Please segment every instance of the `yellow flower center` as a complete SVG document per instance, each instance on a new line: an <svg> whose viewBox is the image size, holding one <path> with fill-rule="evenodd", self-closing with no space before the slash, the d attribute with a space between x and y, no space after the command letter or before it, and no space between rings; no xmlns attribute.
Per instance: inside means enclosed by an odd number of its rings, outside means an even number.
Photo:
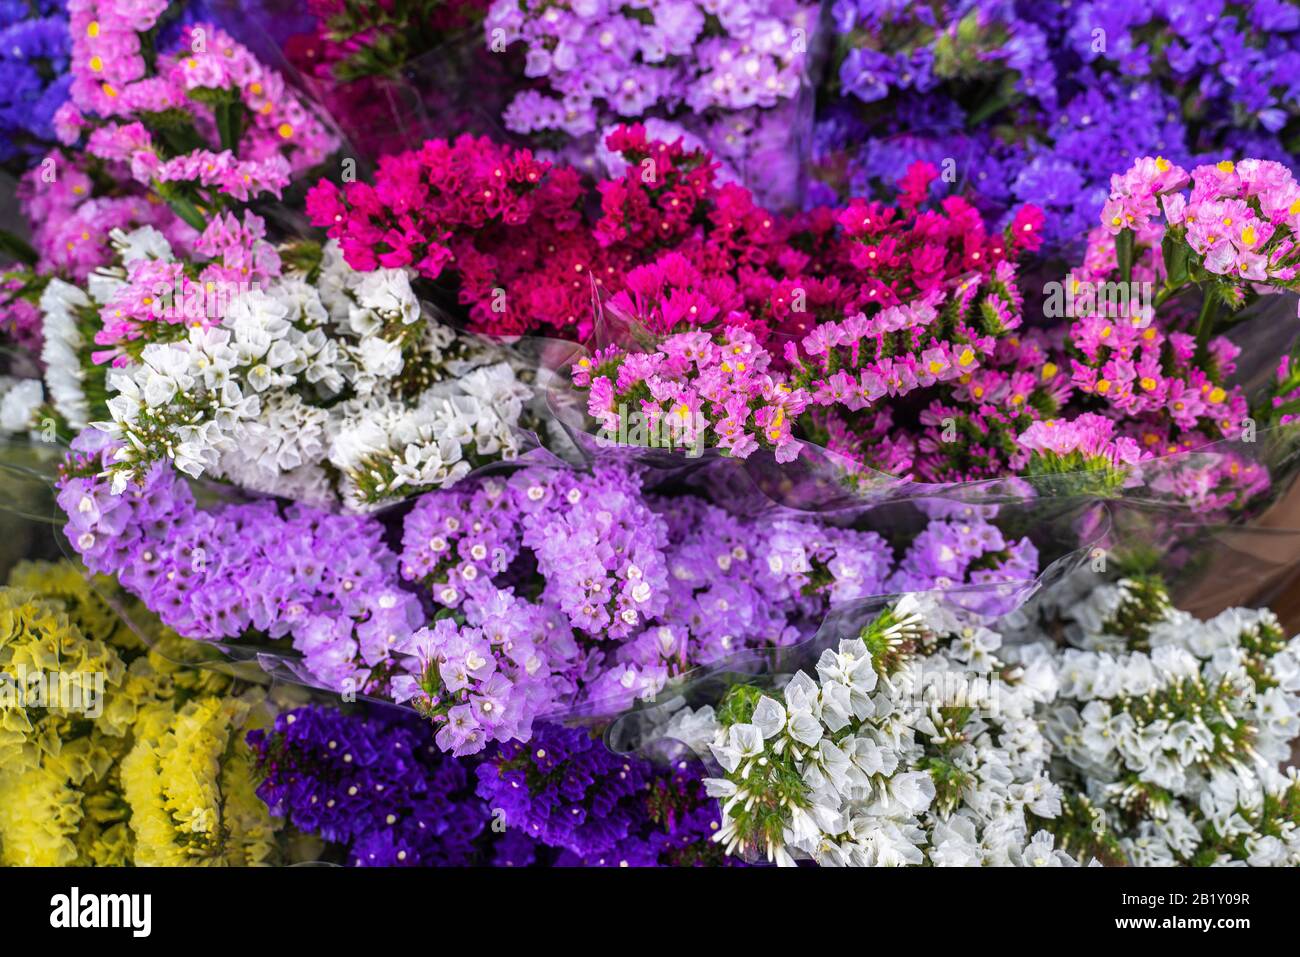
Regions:
<svg viewBox="0 0 1300 957"><path fill-rule="evenodd" d="M1217 169L1226 174L1231 174L1235 170L1235 165L1232 161L1224 160L1217 164Z"/></svg>

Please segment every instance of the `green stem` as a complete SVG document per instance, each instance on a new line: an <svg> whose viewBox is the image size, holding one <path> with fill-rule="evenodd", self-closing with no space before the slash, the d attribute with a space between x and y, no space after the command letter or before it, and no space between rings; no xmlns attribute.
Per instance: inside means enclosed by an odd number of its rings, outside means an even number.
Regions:
<svg viewBox="0 0 1300 957"><path fill-rule="evenodd" d="M974 128L999 111L1009 105L1013 97L1004 93L1000 93L986 99L970 113L967 119L967 128Z"/></svg>
<svg viewBox="0 0 1300 957"><path fill-rule="evenodd" d="M1219 298L1216 287L1210 286L1205 290L1197 320L1196 345L1196 359L1198 363L1204 360L1208 350L1208 343L1213 331L1217 315Z"/></svg>
<svg viewBox="0 0 1300 957"><path fill-rule="evenodd" d="M1120 281L1126 285L1131 282L1134 259L1134 234L1131 229L1125 228L1120 231L1116 238L1116 248L1118 264L1120 275Z"/></svg>
<svg viewBox="0 0 1300 957"><path fill-rule="evenodd" d="M1166 284L1156 295L1153 302L1153 308L1158 308L1181 290L1181 286L1175 286Z"/></svg>
<svg viewBox="0 0 1300 957"><path fill-rule="evenodd" d="M235 101L226 101L217 105L214 112L222 148L229 151L237 156L240 139L242 134L243 116L243 106L241 102Z"/></svg>
<svg viewBox="0 0 1300 957"><path fill-rule="evenodd" d="M166 184L155 182L155 188L159 195L163 197L173 211L186 223L201 232L206 229L208 224L205 217L190 199L166 187Z"/></svg>

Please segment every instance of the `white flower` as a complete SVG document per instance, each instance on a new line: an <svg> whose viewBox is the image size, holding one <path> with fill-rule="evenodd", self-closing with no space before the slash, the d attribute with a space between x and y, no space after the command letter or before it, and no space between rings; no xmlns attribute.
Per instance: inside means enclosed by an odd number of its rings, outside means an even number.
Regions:
<svg viewBox="0 0 1300 957"><path fill-rule="evenodd" d="M59 279L50 279L43 292L40 301L43 318L43 340L41 357L46 369L45 380L51 403L72 429L79 430L89 424L90 410L83 388L84 373L82 353L87 344L80 331L78 312L92 309L93 302L82 290Z"/></svg>
<svg viewBox="0 0 1300 957"><path fill-rule="evenodd" d="M785 726L786 720L785 710L778 701L764 695L758 702L751 720L754 725L758 727L764 739L770 739L779 734Z"/></svg>
<svg viewBox="0 0 1300 957"><path fill-rule="evenodd" d="M143 226L129 232L116 228L110 232L109 237L123 264L129 264L142 259L170 262L173 260L173 253L169 243L162 233L151 226Z"/></svg>
<svg viewBox="0 0 1300 957"><path fill-rule="evenodd" d="M0 376L0 432L12 434L23 434L37 427L36 413L44 401L44 392L40 379L17 379L7 376Z"/></svg>
<svg viewBox="0 0 1300 957"><path fill-rule="evenodd" d="M369 375L379 379L390 379L402 372L404 361L400 344L375 336L369 336L361 341L356 353L361 369Z"/></svg>
<svg viewBox="0 0 1300 957"><path fill-rule="evenodd" d="M352 290L362 310L370 310L385 318L398 320L408 326L421 319L419 304L411 288L407 272L399 269L381 269L376 271L363 274Z"/></svg>

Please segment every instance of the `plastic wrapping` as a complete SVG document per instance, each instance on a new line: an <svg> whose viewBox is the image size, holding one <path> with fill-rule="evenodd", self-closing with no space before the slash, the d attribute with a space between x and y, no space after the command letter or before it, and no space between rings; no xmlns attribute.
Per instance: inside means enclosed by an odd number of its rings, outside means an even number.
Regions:
<svg viewBox="0 0 1300 957"><path fill-rule="evenodd" d="M681 677L656 698L614 718L607 726L604 740L617 753L648 755L664 749L665 727L672 716L684 707L717 706L729 688L737 684L750 684L769 690L778 688L797 671L815 672L815 665L824 650L835 647L839 641L857 637L865 627L898 600L899 595L882 595L831 611L813 637L796 645L739 655ZM1087 549L1064 556L1048 565L1039 576L1007 587L967 587L953 590L919 593L950 613L957 613L972 627L997 627L1000 621L1012 621L1035 596L1058 585L1084 565Z"/></svg>
<svg viewBox="0 0 1300 957"><path fill-rule="evenodd" d="M1127 468L1122 483L1116 485L1096 471L1042 474L1025 473L998 478L949 483L929 483L876 470L803 439L796 459L779 464L770 450L761 448L741 461L714 447L666 448L632 443L602 431L587 410L587 391L572 386L571 371L577 361L612 346L629 351L654 351L659 336L597 294L594 298L596 318L592 339L583 345L554 343L539 351L545 368L537 380L545 387L547 409L588 461L612 458L631 461L664 474L696 473L707 463L726 462L741 475L735 487L777 504L809 511L828 512L863 510L886 502L915 499L943 499L969 505L995 505L1036 500L1045 505L1099 498L1161 508L1186 508L1189 522L1202 515L1205 521L1223 521L1230 513L1249 514L1288 488L1300 463L1299 429L1258 424L1240 439L1225 439L1188 450L1150 456ZM1236 380L1250 393L1260 394L1280 355L1297 335L1277 322L1280 311L1291 308L1290 297L1271 297L1242 316L1230 332L1242 350ZM1214 493L1214 478L1253 472L1272 479L1270 496L1252 496L1249 503L1222 504ZM774 356L780 356L783 338L777 335L767 348Z"/></svg>

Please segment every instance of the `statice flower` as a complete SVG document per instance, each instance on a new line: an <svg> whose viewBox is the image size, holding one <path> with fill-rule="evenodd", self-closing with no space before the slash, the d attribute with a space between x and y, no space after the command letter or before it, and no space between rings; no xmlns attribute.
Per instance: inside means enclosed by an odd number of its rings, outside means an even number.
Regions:
<svg viewBox="0 0 1300 957"><path fill-rule="evenodd" d="M646 421L643 431L668 434L679 445L706 444L742 459L761 448L772 449L778 462L789 462L799 455L799 444L790 429L809 401L806 393L771 373L772 357L747 330L733 325L717 336L696 330L666 336L655 351L626 353L613 347L577 361L572 371L573 385L588 391L587 410L603 431L617 436L630 408Z"/></svg>
<svg viewBox="0 0 1300 957"><path fill-rule="evenodd" d="M45 406L44 393L39 380L0 375L0 434L39 436L41 428L40 413Z"/></svg>
<svg viewBox="0 0 1300 957"><path fill-rule="evenodd" d="M476 861L476 843L489 821L488 808L472 794L465 765L445 755L429 741L427 727L415 717L390 709L373 709L366 714L348 714L329 707L303 707L279 715L272 727L249 732L247 738L255 753L260 781L256 792L276 817L282 817L299 832L317 835L341 849L350 865L361 866L463 866Z"/></svg>
<svg viewBox="0 0 1300 957"><path fill-rule="evenodd" d="M532 632L552 672L566 669L579 688L576 704L603 714L617 711L658 693L670 679L748 649L793 644L814 633L827 609L880 593L892 558L881 536L793 516L739 517L694 497L665 498L644 493L638 472L608 462L587 473L528 468L504 480L493 477L421 498L404 523L402 576L423 584L436 604L459 613L470 627L484 628L483 603L473 598L486 584L536 596L538 609L515 598L494 597L541 619ZM518 638L498 635L497 624L485 634L499 661Z"/></svg>
<svg viewBox="0 0 1300 957"><path fill-rule="evenodd" d="M571 851L583 859L607 853L631 834L637 823L636 794L646 787L651 771L644 762L614 754L584 729L542 724L528 743L510 742L501 745L476 768L478 795L491 807L503 810L506 828L518 829L539 842Z"/></svg>
<svg viewBox="0 0 1300 957"><path fill-rule="evenodd" d="M65 6L61 0L42 0L37 3L10 4L13 19L0 28L0 164L25 167L33 157L55 141L53 115L66 98L72 78L68 71L70 44Z"/></svg>
<svg viewBox="0 0 1300 957"><path fill-rule="evenodd" d="M800 670L776 698L751 685L733 685L718 708L676 714L665 732L710 751L722 773L705 782L722 803L723 826L714 838L730 852L757 852L782 865L807 857L825 865L1066 865L1075 861L1035 834L1034 817L1054 818L1062 795L1047 775L1048 744L1031 718L1036 704L1050 699L1054 686L1041 680L1041 666L1006 671L996 656L1000 635L909 595L865 628L861 636L824 651L816 665L817 679Z"/></svg>
<svg viewBox="0 0 1300 957"><path fill-rule="evenodd" d="M186 475L220 477L248 489L321 505L340 500L358 512L430 487L449 485L478 465L513 457L520 451L520 420L531 393L501 350L454 332L425 313L401 270L353 273L333 245L289 244L278 249L263 239L260 217L217 216L195 245L205 259L177 260L164 236L150 229L112 235L122 266L97 270L85 291L55 278L42 295L47 333L43 356L53 405L72 430L92 419L123 445L108 469L119 493L157 461L169 460ZM281 251L295 267L281 275Z"/></svg>
<svg viewBox="0 0 1300 957"><path fill-rule="evenodd" d="M502 574L521 550L529 550L546 585L542 595L546 605L563 613L572 627L592 639L622 639L663 610L666 599L665 526L642 498L638 475L615 465L603 465L588 473L537 467L516 472L504 482L488 477L473 493L426 496L407 519L403 542L403 575L426 582L438 603L455 608L471 584Z"/></svg>
<svg viewBox="0 0 1300 957"><path fill-rule="evenodd" d="M401 589L395 557L383 543L383 528L372 520L294 505L283 510L270 500L200 511L189 488L164 462L153 466L139 483L123 494L115 494L101 473L117 446L102 433L90 428L74 440L72 459L60 486L59 501L69 519L64 533L91 570L114 575L170 626L186 636L203 640L235 639L253 630L273 639L289 636L305 674L316 684L338 691L384 690L392 649L418 629L423 619L417 598Z"/></svg>
<svg viewBox="0 0 1300 957"><path fill-rule="evenodd" d="M1099 482L1101 488L1119 488L1133 481L1129 469L1138 463L1140 453L1136 442L1126 437L1114 437L1114 422L1094 413L1084 413L1072 420L1048 419L1035 422L1017 438L1019 445L1031 454L1026 470L1032 475L1048 475L1077 476L1080 481Z"/></svg>
<svg viewBox="0 0 1300 957"><path fill-rule="evenodd" d="M142 189L116 186L105 194L90 174L94 167L92 159L81 154L69 158L53 151L21 178L18 190L19 204L32 230L32 244L38 255L36 270L41 275L54 274L76 282L85 281L96 268L113 264L117 251L111 236L118 230L131 231L147 226L162 232L175 248L188 249L197 237L196 229L179 218L167 205L150 201ZM42 175L45 169L54 170L55 176Z"/></svg>
<svg viewBox="0 0 1300 957"><path fill-rule="evenodd" d="M1296 250L1295 231L1300 220L1300 185L1286 166L1269 160L1249 159L1200 165L1189 172L1163 158L1146 156L1138 160L1126 173L1112 177L1111 194L1101 214L1102 225L1113 235L1164 222L1170 246L1166 266L1175 284L1191 281L1205 286L1208 301L1216 297L1234 309L1242 306L1249 295L1281 289L1296 290L1300 254ZM1203 350L1213 323L1214 313L1202 313L1202 326L1197 330L1198 344Z"/></svg>
<svg viewBox="0 0 1300 957"><path fill-rule="evenodd" d="M953 0L902 5L836 0L832 17L839 35L832 65L840 95L818 113L816 197L887 191L906 164L919 158L946 167L945 187L966 194L994 219L1003 217L1014 202L1032 202L1049 212L1044 236L1052 252L1072 254L1106 200L1109 176L1151 149L1187 167L1230 151L1290 163L1286 145L1296 112L1287 96L1300 74L1300 21L1288 6L1270 1L1246 4L1232 16L1219 4L1153 3L1136 9L1108 0L1059 6ZM1134 143L1133 129L1144 130L1145 143Z"/></svg>
<svg viewBox="0 0 1300 957"><path fill-rule="evenodd" d="M1281 356L1274 374L1274 380L1268 400L1267 417L1278 425L1294 424L1297 420L1297 413L1300 409L1300 376L1297 372L1296 356L1293 354Z"/></svg>
<svg viewBox="0 0 1300 957"><path fill-rule="evenodd" d="M570 687L564 672L574 654L574 643L543 609L486 584L471 587L465 609L466 625L460 625L453 617L442 617L397 642L392 649L406 670L391 681L394 700L408 703L435 724L437 746L458 756L478 753L491 742L529 741L535 717L554 709Z"/></svg>
<svg viewBox="0 0 1300 957"><path fill-rule="evenodd" d="M1034 580L1039 570L1038 550L1027 536L1018 540L1009 540L994 523L981 516L933 518L909 545L893 575L886 582L887 590L898 593L917 592L945 592L949 602L982 615L991 615L1007 611L1021 602L1026 585Z"/></svg>
<svg viewBox="0 0 1300 957"><path fill-rule="evenodd" d="M17 564L0 594L0 673L6 688L0 749L0 862L10 866L248 866L280 861L277 826L253 792L252 755L241 738L247 728L269 720L275 706L260 686L234 683L228 675L208 667L213 662L166 628L107 578L90 579L78 564L37 562ZM54 692L39 689L47 680Z"/></svg>
<svg viewBox="0 0 1300 957"><path fill-rule="evenodd" d="M1140 866L1249 864L1253 866L1294 865L1300 850L1294 824L1300 792L1293 770L1283 774L1277 767L1289 760L1300 726L1300 639L1287 639L1276 617L1267 610L1231 608L1204 622L1174 608L1159 577L1145 576L1099 585L1062 611L1070 640L1081 647L1062 650L1055 665L1060 684L1059 699L1044 712L1045 731L1057 752L1060 779L1070 792L1070 815L1050 824L1070 849Z"/></svg>
<svg viewBox="0 0 1300 957"><path fill-rule="evenodd" d="M43 285L41 278L25 267L0 272L0 333L8 341L30 354L39 355L41 348L41 314L37 304Z"/></svg>
<svg viewBox="0 0 1300 957"><path fill-rule="evenodd" d="M72 39L72 97L61 120L69 129L94 125L86 144L93 155L125 166L136 180L152 185L185 216L193 215L193 203L205 197L209 206L219 206L224 195L242 201L262 191L278 195L291 176L321 162L336 143L319 118L287 88L281 75L264 67L246 47L212 24L184 24L175 38L173 49L158 50L141 39L168 9L167 2L153 2L129 9L96 0L74 0L69 5ZM154 140L153 116L171 111L193 135L178 137L174 128L166 145Z"/></svg>
<svg viewBox="0 0 1300 957"><path fill-rule="evenodd" d="M817 25L815 5L789 0L756 4L744 2L726 7L696 2L651 2L632 10L601 4L566 4L557 6L496 0L482 25L490 43L524 46L524 74L537 83L517 93L503 114L507 128L522 134L556 130L573 137L594 131L615 117L638 118L653 113L699 115L757 109L765 111L794 99L805 88L811 37Z"/></svg>

